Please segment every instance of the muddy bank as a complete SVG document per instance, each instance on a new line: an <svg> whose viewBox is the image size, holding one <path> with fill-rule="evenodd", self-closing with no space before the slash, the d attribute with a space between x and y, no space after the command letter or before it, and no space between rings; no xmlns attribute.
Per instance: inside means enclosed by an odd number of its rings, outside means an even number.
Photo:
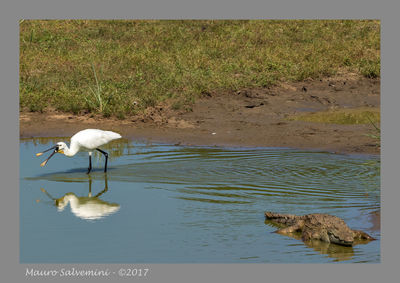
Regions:
<svg viewBox="0 0 400 283"><path fill-rule="evenodd" d="M380 150L377 140L367 135L374 132L372 125L342 125L294 121L288 119L291 115L333 109L365 107L380 107L380 80L361 78L347 73L345 76L318 80L307 80L303 82L282 85L278 87L254 89L245 89L235 92L221 92L205 93L192 107L192 111L179 111L165 105L150 109L143 115L122 120L85 115L64 114L53 111L44 114L24 112L20 112L20 137L51 136L69 136L80 130L87 128L97 128L115 130L125 137L147 142L161 142L174 144L191 145L267 147L285 147L324 150L341 153L356 153L379 154Z"/></svg>

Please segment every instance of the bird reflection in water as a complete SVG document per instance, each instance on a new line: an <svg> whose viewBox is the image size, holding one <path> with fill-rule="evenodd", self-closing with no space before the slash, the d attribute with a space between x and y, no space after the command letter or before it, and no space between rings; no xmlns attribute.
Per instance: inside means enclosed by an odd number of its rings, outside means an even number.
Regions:
<svg viewBox="0 0 400 283"><path fill-rule="evenodd" d="M86 220L95 220L103 218L118 211L120 209L120 205L115 203L111 203L101 200L99 197L108 191L108 186L107 175L105 175L105 185L104 189L94 196L92 196L92 179L89 174L89 191L88 196L82 196L80 197L71 192L67 193L61 198L55 198L48 193L45 189L41 188L41 191L54 201L55 207L56 205L59 211L63 211L69 202L72 213L79 218Z"/></svg>

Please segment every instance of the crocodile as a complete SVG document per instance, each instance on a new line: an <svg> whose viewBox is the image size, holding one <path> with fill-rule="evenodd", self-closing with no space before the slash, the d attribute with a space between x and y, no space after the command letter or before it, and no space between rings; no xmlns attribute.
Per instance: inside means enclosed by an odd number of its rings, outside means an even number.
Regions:
<svg viewBox="0 0 400 283"><path fill-rule="evenodd" d="M318 214L318 213L299 216L291 214L282 214L271 212L265 212L266 221L267 220L276 225L287 226L274 232L285 235L297 232L301 232L301 237L303 241L318 240L329 243L332 243L345 246L352 246L359 243L371 241L375 239L363 231L350 229L343 219L329 214Z"/></svg>

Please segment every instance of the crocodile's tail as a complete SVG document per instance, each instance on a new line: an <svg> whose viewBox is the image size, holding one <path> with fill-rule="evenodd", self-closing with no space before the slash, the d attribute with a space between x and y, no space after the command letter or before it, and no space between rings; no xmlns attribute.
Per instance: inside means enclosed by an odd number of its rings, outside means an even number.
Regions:
<svg viewBox="0 0 400 283"><path fill-rule="evenodd" d="M283 214L271 212L265 212L265 217L268 219L279 219L277 218L292 219L300 217L292 214Z"/></svg>

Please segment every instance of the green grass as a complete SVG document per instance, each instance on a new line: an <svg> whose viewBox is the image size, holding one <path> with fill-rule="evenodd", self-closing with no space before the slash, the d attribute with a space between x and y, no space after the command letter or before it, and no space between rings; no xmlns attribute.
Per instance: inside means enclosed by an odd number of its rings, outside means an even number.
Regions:
<svg viewBox="0 0 400 283"><path fill-rule="evenodd" d="M380 123L380 108L356 108L354 109L345 109L324 111L318 112L308 113L300 115L296 115L289 118L291 120L325 123L336 124L350 125L351 124L370 124L374 126L374 128L380 131L378 127L374 123Z"/></svg>
<svg viewBox="0 0 400 283"><path fill-rule="evenodd" d="M309 77L314 78L334 75L339 71L355 72L367 77L380 77L380 22L375 20L220 20L190 20L136 21L116 20L107 21L69 20L25 20L20 22L20 110L45 112L48 108L75 113L99 113L105 116L115 116L121 118L139 113L148 107L173 102L173 109L190 109L190 104L203 93L219 90L236 90L246 87L266 87L283 81L288 82L299 81Z"/></svg>

